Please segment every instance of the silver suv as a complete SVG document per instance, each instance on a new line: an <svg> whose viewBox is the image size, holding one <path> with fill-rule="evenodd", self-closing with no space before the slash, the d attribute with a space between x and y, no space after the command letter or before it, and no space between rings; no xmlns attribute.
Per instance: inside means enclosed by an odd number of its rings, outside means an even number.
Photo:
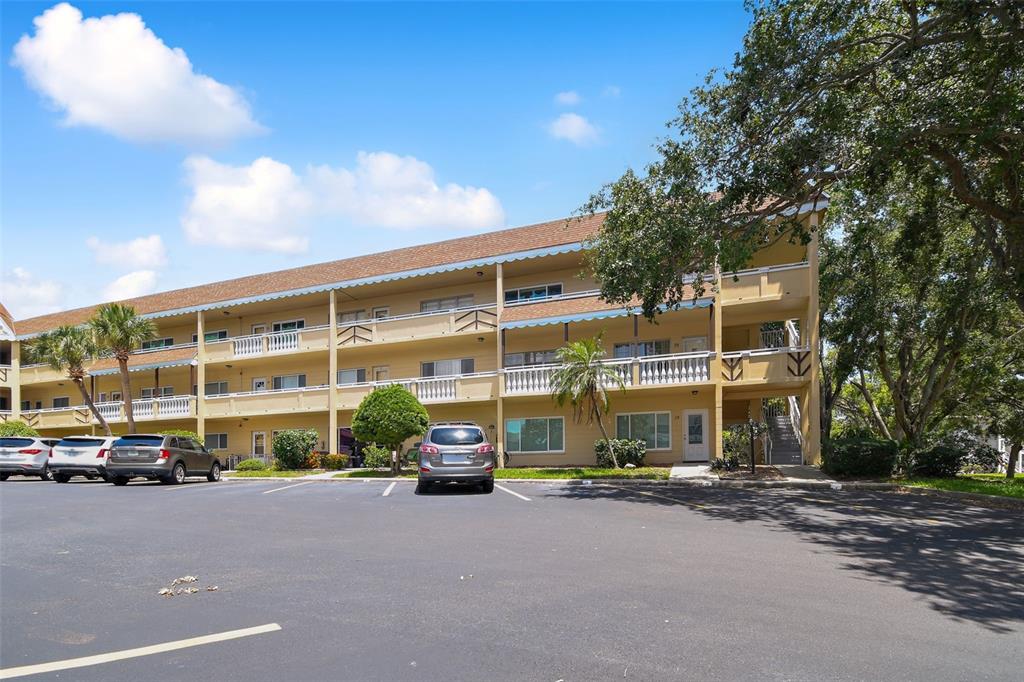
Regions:
<svg viewBox="0 0 1024 682"><path fill-rule="evenodd" d="M199 443L189 437L157 434L134 434L123 436L116 440L111 447L106 469L107 477L114 485L125 486L131 478L142 477L170 484L183 484L187 476L204 476L211 482L220 480L221 466L219 459Z"/></svg>
<svg viewBox="0 0 1024 682"><path fill-rule="evenodd" d="M419 448L419 460L417 493L426 493L434 482L460 482L480 485L485 493L492 493L494 485L495 448L487 440L484 430L472 422L442 422L431 425Z"/></svg>

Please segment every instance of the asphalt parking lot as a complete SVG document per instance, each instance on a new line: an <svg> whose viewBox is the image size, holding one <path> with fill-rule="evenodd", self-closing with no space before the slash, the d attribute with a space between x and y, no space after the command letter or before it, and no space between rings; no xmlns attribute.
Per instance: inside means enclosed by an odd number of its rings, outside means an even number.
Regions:
<svg viewBox="0 0 1024 682"><path fill-rule="evenodd" d="M1020 679L1024 663L1024 526L1019 513L952 504L924 497L875 493L612 487L509 483L487 495L455 489L419 497L412 482L195 482L179 487L136 482L124 488L84 481L64 485L12 478L0 487L0 679L24 666L53 663L53 669L23 679L145 680L431 680L928 679ZM196 576L198 592L163 598L157 592L182 576ZM93 665L68 668L68 660L93 656ZM206 644L193 638L210 635L232 638ZM129 650L152 646L156 652L140 656Z"/></svg>

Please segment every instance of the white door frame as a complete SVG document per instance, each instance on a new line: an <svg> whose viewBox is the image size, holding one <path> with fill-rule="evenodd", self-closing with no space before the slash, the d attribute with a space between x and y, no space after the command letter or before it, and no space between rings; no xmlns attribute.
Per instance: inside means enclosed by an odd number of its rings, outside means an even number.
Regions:
<svg viewBox="0 0 1024 682"><path fill-rule="evenodd" d="M710 461L709 428L709 411L706 407L697 409L684 409L682 415L683 461ZM702 431L703 443L698 445L689 443L689 416L693 414L700 414L702 417Z"/></svg>
<svg viewBox="0 0 1024 682"><path fill-rule="evenodd" d="M267 448L266 431L251 431L251 450L253 455L260 454L265 457L267 453ZM256 453L256 445L257 435L262 435L263 439L263 453Z"/></svg>

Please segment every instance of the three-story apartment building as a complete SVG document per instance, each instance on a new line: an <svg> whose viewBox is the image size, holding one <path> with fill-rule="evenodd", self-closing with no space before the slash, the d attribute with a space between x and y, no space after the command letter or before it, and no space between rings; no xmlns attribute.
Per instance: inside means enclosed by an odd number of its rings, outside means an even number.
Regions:
<svg viewBox="0 0 1024 682"><path fill-rule="evenodd" d="M89 368L88 388L113 430L123 429L124 400L132 399L139 430L190 429L226 455L268 455L275 431L301 427L317 430L324 450L338 453L358 402L378 386L398 382L418 396L433 420L472 420L485 428L498 448L510 453L513 465L593 464L597 425L574 423L570 409L557 407L549 394L556 349L568 341L602 333L611 364L621 373L626 389L614 392L607 426L611 435L646 439L651 464L702 461L721 455L723 426L752 417L771 419L778 447L764 445L764 455L775 463L819 460L817 363L818 275L817 245L777 244L756 254L748 269L697 284L694 298L648 322L634 309L611 305L600 299L594 278L582 270L585 242L599 227L601 215L528 226L149 295L126 301L159 325L159 337L131 356L132 396L123 395L115 361L99 360ZM0 419L21 419L50 436L94 431L97 426L69 380L47 366L21 364L21 346L58 325L84 323L95 309L81 308L18 321L6 317L0 340ZM824 206L803 207L800 218L816 225Z"/></svg>

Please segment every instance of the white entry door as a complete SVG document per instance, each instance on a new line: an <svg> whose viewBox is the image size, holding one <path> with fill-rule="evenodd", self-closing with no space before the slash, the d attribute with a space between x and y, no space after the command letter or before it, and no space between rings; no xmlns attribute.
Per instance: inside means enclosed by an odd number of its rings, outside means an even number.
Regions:
<svg viewBox="0 0 1024 682"><path fill-rule="evenodd" d="M252 454L255 455L262 456L266 454L266 433L262 431L254 431L252 434Z"/></svg>
<svg viewBox="0 0 1024 682"><path fill-rule="evenodd" d="M684 447L684 461L707 461L709 458L708 409L692 409L683 411Z"/></svg>
<svg viewBox="0 0 1024 682"><path fill-rule="evenodd" d="M266 378L262 377L252 378L252 391L256 392L263 391L267 391L267 382Z"/></svg>

